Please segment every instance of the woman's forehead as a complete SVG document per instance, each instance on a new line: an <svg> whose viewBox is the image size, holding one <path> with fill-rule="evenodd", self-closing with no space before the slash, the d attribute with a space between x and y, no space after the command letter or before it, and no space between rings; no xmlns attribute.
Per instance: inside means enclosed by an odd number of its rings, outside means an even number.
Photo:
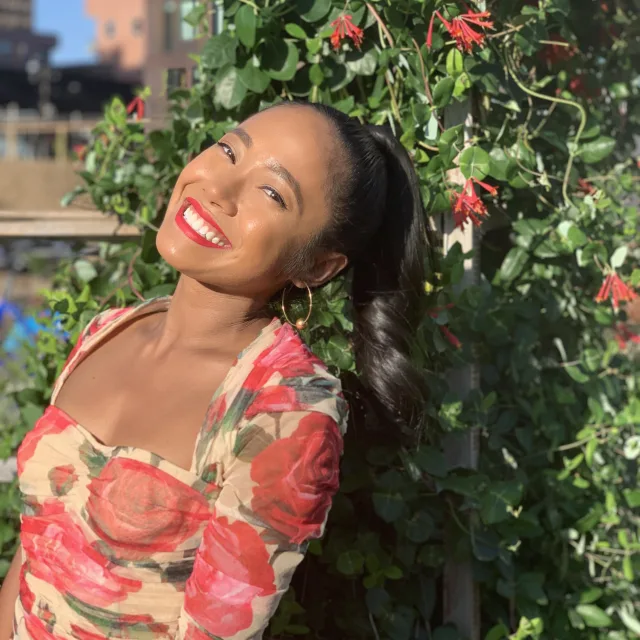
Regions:
<svg viewBox="0 0 640 640"><path fill-rule="evenodd" d="M256 144L272 144L274 154L281 150L286 153L301 153L305 156L314 156L320 159L328 158L335 144L335 133L329 120L320 113L311 108L298 105L284 105L265 110L252 116L242 123L241 128L248 132Z"/></svg>
<svg viewBox="0 0 640 640"><path fill-rule="evenodd" d="M336 163L336 135L330 122L326 117L311 108L297 105L287 105L269 109L252 116L241 124L239 128L244 144L263 160L271 159L283 166L300 184L303 190L318 194L325 193L327 182L333 174Z"/></svg>

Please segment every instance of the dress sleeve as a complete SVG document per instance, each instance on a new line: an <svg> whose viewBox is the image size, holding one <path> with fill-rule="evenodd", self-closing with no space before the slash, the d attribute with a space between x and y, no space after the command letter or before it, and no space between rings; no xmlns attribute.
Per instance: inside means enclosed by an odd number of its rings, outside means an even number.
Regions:
<svg viewBox="0 0 640 640"><path fill-rule="evenodd" d="M342 453L342 432L334 418L318 411L290 411L283 413L262 413L255 416L239 429L224 435L226 456L222 471L222 487L211 519L206 526L195 560L193 571L186 584L184 605L179 620L177 640L259 640L306 551L306 541L322 536L332 499L338 488L340 457Z"/></svg>

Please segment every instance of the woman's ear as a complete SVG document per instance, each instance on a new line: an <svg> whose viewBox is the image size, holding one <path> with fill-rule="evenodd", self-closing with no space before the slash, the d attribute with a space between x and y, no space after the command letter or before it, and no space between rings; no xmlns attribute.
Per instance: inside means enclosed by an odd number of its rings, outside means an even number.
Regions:
<svg viewBox="0 0 640 640"><path fill-rule="evenodd" d="M304 279L293 279L292 281L295 286L299 288L303 288L307 285L312 288L320 286L330 280L347 267L348 261L346 256L337 252L323 252L317 257L313 266L307 273Z"/></svg>

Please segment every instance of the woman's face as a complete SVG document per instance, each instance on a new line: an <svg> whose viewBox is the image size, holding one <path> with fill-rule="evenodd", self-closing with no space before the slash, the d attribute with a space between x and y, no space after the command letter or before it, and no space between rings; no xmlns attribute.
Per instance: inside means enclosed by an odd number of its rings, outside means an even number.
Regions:
<svg viewBox="0 0 640 640"><path fill-rule="evenodd" d="M295 251L302 248L329 223L331 214L326 197L327 184L334 172L329 169L336 160L335 134L329 121L309 107L287 105L271 109L253 116L190 162L178 178L164 219L157 236L157 247L164 259L181 273L226 293L268 298L285 284L291 275L283 272ZM347 260L342 256L326 252L317 256L312 271L296 283L321 284L345 266Z"/></svg>

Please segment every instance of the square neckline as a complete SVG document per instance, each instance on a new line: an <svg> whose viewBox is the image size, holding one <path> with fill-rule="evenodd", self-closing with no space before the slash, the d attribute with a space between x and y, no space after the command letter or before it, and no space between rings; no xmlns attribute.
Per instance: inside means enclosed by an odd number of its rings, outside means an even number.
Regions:
<svg viewBox="0 0 640 640"><path fill-rule="evenodd" d="M55 403L60 390L73 370L87 357L117 328L127 323L153 313L167 312L172 296L165 296L144 301L132 307L112 321L98 328L94 334L86 338L84 344L90 348L80 349L66 365L56 381L49 404L49 407L68 420L75 430L96 448L110 452L111 456L117 455L122 451L136 452L157 458L158 460L183 474L191 474L197 477L196 467L198 446L206 424L206 419L216 398L224 389L246 355L253 351L268 333L273 333L282 327L282 322L276 317L258 333L251 343L238 354L219 385L214 391L208 404L195 440L192 451L190 465L187 469L146 448L128 445L108 444L103 442L89 429Z"/></svg>

